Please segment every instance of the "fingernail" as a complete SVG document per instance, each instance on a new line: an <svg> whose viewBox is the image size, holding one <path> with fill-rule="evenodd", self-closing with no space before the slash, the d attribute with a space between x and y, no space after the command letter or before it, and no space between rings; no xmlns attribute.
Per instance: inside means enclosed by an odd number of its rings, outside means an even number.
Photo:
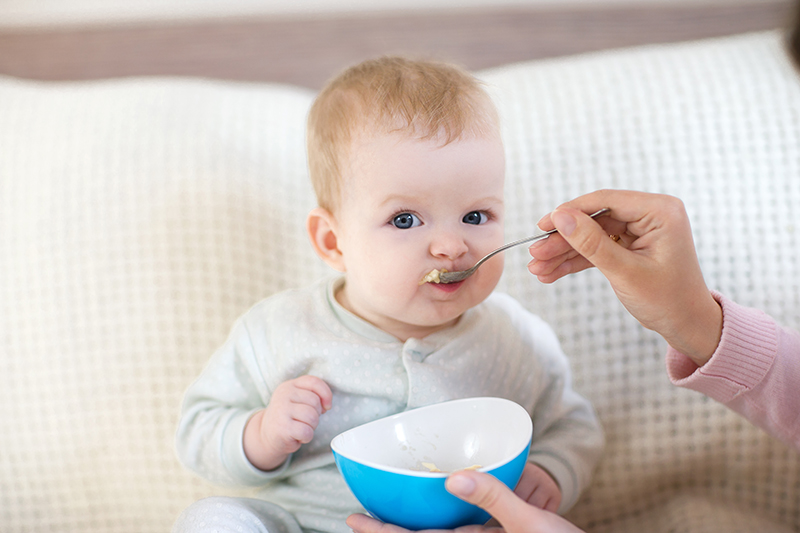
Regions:
<svg viewBox="0 0 800 533"><path fill-rule="evenodd" d="M537 223L537 227L540 227L542 223L546 220L550 218L551 214L549 213L541 217Z"/></svg>
<svg viewBox="0 0 800 533"><path fill-rule="evenodd" d="M574 231L577 224L575 219L567 213L556 210L552 213L551 218L556 228L563 236L570 236Z"/></svg>
<svg viewBox="0 0 800 533"><path fill-rule="evenodd" d="M467 476L451 475L446 481L446 487L449 492L457 496L469 496L474 492L476 485L474 481Z"/></svg>
<svg viewBox="0 0 800 533"><path fill-rule="evenodd" d="M529 249L535 249L543 245L548 240L549 236L547 237L546 237L536 241L529 246Z"/></svg>

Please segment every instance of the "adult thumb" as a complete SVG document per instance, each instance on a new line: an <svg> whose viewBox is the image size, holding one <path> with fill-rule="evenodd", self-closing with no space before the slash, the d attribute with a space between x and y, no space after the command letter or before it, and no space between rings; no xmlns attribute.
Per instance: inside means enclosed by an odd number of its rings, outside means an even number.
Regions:
<svg viewBox="0 0 800 533"><path fill-rule="evenodd" d="M446 482L446 487L449 492L458 497L485 510L499 522L508 533L527 531L536 531L531 527L530 518L530 512L544 512L530 506L516 495L504 484L495 477L485 473L470 471L459 471L450 475Z"/></svg>
<svg viewBox="0 0 800 533"><path fill-rule="evenodd" d="M581 211L566 207L558 207L551 215L551 219L558 232L572 247L576 251L596 267L603 271L613 265L618 253L625 249L614 242L598 223Z"/></svg>

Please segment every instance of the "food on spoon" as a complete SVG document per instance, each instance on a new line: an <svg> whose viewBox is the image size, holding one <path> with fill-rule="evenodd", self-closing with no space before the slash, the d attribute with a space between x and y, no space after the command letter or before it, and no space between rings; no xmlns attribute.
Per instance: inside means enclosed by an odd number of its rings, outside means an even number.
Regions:
<svg viewBox="0 0 800 533"><path fill-rule="evenodd" d="M439 269L434 269L423 277L419 284L420 285L427 283L441 283L440 279L440 275L448 271L445 269L437 270Z"/></svg>

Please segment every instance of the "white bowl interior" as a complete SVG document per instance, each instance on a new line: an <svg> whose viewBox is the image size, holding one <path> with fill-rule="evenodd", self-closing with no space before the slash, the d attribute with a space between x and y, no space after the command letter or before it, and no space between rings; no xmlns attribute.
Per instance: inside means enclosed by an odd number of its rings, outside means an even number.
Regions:
<svg viewBox="0 0 800 533"><path fill-rule="evenodd" d="M522 407L511 401L498 398L471 398L436 404L412 410L371 422L342 433L332 440L332 447L338 453L354 461L389 470L409 470L418 475L435 475L425 463L432 464L444 473L475 466L485 470L506 462L519 454L527 445L532 433L532 423L529 415Z"/></svg>

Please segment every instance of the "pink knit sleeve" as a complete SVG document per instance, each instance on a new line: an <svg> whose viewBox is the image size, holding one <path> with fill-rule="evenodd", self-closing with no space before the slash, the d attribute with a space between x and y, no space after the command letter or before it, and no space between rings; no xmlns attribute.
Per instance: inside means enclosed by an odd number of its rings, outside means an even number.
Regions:
<svg viewBox="0 0 800 533"><path fill-rule="evenodd" d="M741 306L718 293L711 292L723 308L723 329L720 344L710 360L700 368L687 357L670 347L667 353L667 372L673 384L700 392L724 404L767 432L800 450L800 333L779 327L772 318L759 310Z"/></svg>

